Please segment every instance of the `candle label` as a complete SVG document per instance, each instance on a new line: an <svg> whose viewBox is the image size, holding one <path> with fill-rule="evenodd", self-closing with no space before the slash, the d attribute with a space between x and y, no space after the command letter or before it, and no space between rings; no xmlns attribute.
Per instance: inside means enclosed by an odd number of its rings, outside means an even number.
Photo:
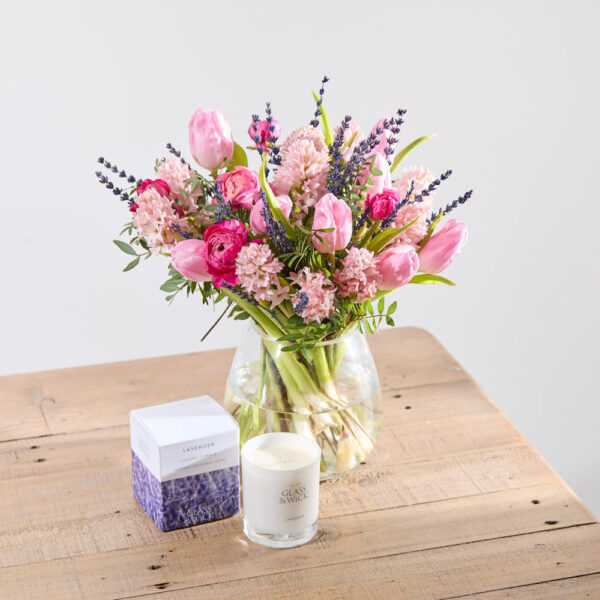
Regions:
<svg viewBox="0 0 600 600"><path fill-rule="evenodd" d="M285 489L281 492L281 496L279 500L280 504L296 503L301 502L308 499L309 495L306 486L299 485L301 486Z"/></svg>

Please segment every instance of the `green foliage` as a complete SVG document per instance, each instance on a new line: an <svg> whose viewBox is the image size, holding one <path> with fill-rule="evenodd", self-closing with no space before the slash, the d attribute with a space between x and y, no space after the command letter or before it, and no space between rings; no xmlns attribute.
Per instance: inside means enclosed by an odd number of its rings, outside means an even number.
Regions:
<svg viewBox="0 0 600 600"><path fill-rule="evenodd" d="M455 286L456 284L450 280L441 276L433 274L417 274L411 279L409 283L418 284L427 284L442 283L451 286Z"/></svg>
<svg viewBox="0 0 600 600"><path fill-rule="evenodd" d="M227 171L231 171L237 166L248 167L248 161L246 153L243 147L236 142L234 142L234 149L232 159L228 162L227 167Z"/></svg>
<svg viewBox="0 0 600 600"><path fill-rule="evenodd" d="M121 250L125 253L130 255L137 256L137 253L133 247L126 243L120 240L113 240L113 243Z"/></svg>
<svg viewBox="0 0 600 600"><path fill-rule="evenodd" d="M433 134L418 138L409 144L398 153L395 157L390 170L391 170L392 174L402 162L407 155L415 148L422 143L436 136Z"/></svg>

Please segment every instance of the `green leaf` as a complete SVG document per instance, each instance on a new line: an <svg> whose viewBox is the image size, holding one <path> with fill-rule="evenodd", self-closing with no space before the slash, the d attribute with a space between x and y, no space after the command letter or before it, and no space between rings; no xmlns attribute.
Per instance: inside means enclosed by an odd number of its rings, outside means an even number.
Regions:
<svg viewBox="0 0 600 600"><path fill-rule="evenodd" d="M386 317L386 324L393 327L395 325L394 321L390 316Z"/></svg>
<svg viewBox="0 0 600 600"><path fill-rule="evenodd" d="M392 315L395 311L397 307L397 301L395 301L390 304L387 310L387 316L388 316Z"/></svg>
<svg viewBox="0 0 600 600"><path fill-rule="evenodd" d="M296 240L296 232L282 211L278 201L274 194L266 178L266 166L268 155L264 152L263 160L259 172L259 182L262 190L265 194L266 201L274 217L277 221L281 222L286 230L288 237L292 240Z"/></svg>
<svg viewBox="0 0 600 600"><path fill-rule="evenodd" d="M171 279L169 280L168 280L160 286L160 290L167 292L173 292L178 290L181 284L182 283Z"/></svg>
<svg viewBox="0 0 600 600"><path fill-rule="evenodd" d="M320 107L321 113L320 118L324 136L326 146L332 145L333 141L333 137L331 128L328 117L323 105L322 103ZM313 97L316 103L319 101L319 98L313 90L312 92Z"/></svg>
<svg viewBox="0 0 600 600"><path fill-rule="evenodd" d="M404 148L396 155L391 167L392 174L401 163L408 154L412 150L422 143L436 136L433 134L418 138L409 144Z"/></svg>
<svg viewBox="0 0 600 600"><path fill-rule="evenodd" d="M417 274L411 279L409 283L420 284L426 284L443 283L450 286L455 286L456 284L450 280L441 276L433 274Z"/></svg>
<svg viewBox="0 0 600 600"><path fill-rule="evenodd" d="M136 256L137 254L134 248L133 248L128 244L120 240L113 240L113 243L121 250L125 253L131 255Z"/></svg>
<svg viewBox="0 0 600 600"><path fill-rule="evenodd" d="M231 171L237 166L248 167L248 161L246 153L243 147L236 142L234 142L234 147L232 159L228 162L227 171Z"/></svg>
<svg viewBox="0 0 600 600"><path fill-rule="evenodd" d="M250 316L248 313L244 312L239 312L239 313L235 315L234 320L245 320L249 318Z"/></svg>
<svg viewBox="0 0 600 600"><path fill-rule="evenodd" d="M286 346L282 347L282 351L285 352L292 352L297 350L301 348L301 344L299 343L295 343L297 344L293 344Z"/></svg>
<svg viewBox="0 0 600 600"><path fill-rule="evenodd" d="M298 315L294 314L287 320L286 325L287 328L295 329L303 327L304 325L303 319Z"/></svg>
<svg viewBox="0 0 600 600"><path fill-rule="evenodd" d="M138 256L126 266L123 270L123 272L126 272L136 267L140 260L140 257Z"/></svg>
<svg viewBox="0 0 600 600"><path fill-rule="evenodd" d="M313 360L313 353L312 349L308 348L303 348L302 347L301 352L306 361L310 364L312 364Z"/></svg>
<svg viewBox="0 0 600 600"><path fill-rule="evenodd" d="M383 173L380 169L376 168L371 168L370 172L375 176L379 176L383 175Z"/></svg>
<svg viewBox="0 0 600 600"><path fill-rule="evenodd" d="M215 212L218 210L219 206L216 204L207 204L202 208L210 212Z"/></svg>
<svg viewBox="0 0 600 600"><path fill-rule="evenodd" d="M384 310L385 304L385 300L383 296L378 302L378 313L382 314Z"/></svg>
<svg viewBox="0 0 600 600"><path fill-rule="evenodd" d="M402 233L414 225L421 217L417 217L405 226L398 228L389 228L379 232L366 246L366 248L377 254L387 245Z"/></svg>

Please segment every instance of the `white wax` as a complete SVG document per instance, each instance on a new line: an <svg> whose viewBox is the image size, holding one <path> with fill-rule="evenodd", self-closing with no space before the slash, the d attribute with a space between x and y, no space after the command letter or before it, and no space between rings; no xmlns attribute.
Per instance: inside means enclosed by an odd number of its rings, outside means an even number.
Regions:
<svg viewBox="0 0 600 600"><path fill-rule="evenodd" d="M280 445L265 445L248 451L246 457L249 462L255 466L264 467L277 470L285 470L296 469L308 466L314 461L314 454L303 448Z"/></svg>

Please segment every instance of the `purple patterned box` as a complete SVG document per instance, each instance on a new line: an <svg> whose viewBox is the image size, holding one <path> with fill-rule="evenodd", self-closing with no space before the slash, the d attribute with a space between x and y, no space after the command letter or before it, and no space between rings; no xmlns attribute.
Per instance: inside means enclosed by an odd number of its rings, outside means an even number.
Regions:
<svg viewBox="0 0 600 600"><path fill-rule="evenodd" d="M130 411L132 459L133 496L161 531L167 531L229 517L240 512L239 479L239 433L237 424L224 409L208 396L206 396Z"/></svg>

